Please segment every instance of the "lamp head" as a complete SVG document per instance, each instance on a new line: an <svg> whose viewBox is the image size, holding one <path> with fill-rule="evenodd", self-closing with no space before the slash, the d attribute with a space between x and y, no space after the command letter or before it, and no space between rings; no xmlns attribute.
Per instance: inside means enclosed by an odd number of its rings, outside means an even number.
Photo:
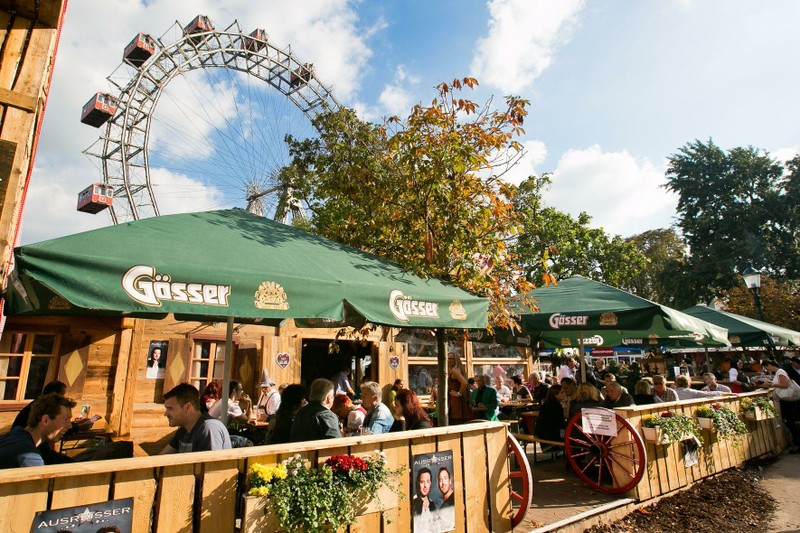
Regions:
<svg viewBox="0 0 800 533"><path fill-rule="evenodd" d="M746 285L748 289L754 290L760 288L761 282L761 277L760 272L756 270L750 264L747 269L742 272L742 276Z"/></svg>

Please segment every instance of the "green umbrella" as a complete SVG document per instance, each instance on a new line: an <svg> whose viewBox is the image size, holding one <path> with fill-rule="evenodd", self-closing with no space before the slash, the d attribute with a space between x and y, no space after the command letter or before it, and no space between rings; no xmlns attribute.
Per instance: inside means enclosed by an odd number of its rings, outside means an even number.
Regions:
<svg viewBox="0 0 800 533"><path fill-rule="evenodd" d="M777 345L786 346L800 346L800 332L795 331L754 319L700 305L683 310L687 314L715 324L728 330L728 338L731 344L737 346L773 346Z"/></svg>
<svg viewBox="0 0 800 533"><path fill-rule="evenodd" d="M694 346L703 345L728 346L727 332L722 328L686 314L602 283L577 276L560 281L556 286L546 286L535 289L528 294L537 301L539 309L537 313L521 312L520 323L523 331L538 335L545 344L552 346L580 346L583 366L583 348L585 344L612 346L626 344L625 339L643 340L642 344L654 339L669 341L675 344L692 342Z"/></svg>
<svg viewBox="0 0 800 533"><path fill-rule="evenodd" d="M16 248L15 271L8 293L12 314L125 314L133 316L163 316L169 313L187 317L233 317L238 320L274 324L289 318L305 320L308 325L327 326L368 322L399 327L454 328L485 328L489 301L435 279L424 280L405 271L398 265L361 251L237 209L155 217Z"/></svg>
<svg viewBox="0 0 800 533"><path fill-rule="evenodd" d="M230 372L230 344L234 320L275 325L289 318L298 319L298 325L328 327L369 323L400 327L476 329L487 327L488 301L436 279L422 279L405 271L395 263L238 209L155 217L16 248L15 269L6 294L11 314L125 315L158 318L170 313L191 319L225 318L228 325L223 393L226 398Z"/></svg>

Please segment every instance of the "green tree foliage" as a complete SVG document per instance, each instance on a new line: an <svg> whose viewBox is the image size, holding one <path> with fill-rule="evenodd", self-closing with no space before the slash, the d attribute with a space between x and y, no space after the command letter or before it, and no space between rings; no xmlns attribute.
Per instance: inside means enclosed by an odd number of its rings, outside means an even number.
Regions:
<svg viewBox="0 0 800 533"><path fill-rule="evenodd" d="M791 173L787 176L782 165L771 158L769 154L753 147L738 147L725 152L710 140L690 142L669 157L666 188L678 194L678 225L691 251L688 261L677 270L688 278L679 281L681 286L690 287L696 300L707 300L715 293L736 286L739 282L737 273L743 271L749 263L778 277L797 278L800 273L798 269L797 210L787 203L791 194L796 194L798 159L789 165Z"/></svg>
<svg viewBox="0 0 800 533"><path fill-rule="evenodd" d="M505 111L492 110L490 103L480 106L461 96L478 84L472 77L437 86L437 95L429 106L415 105L406 119L391 118L383 126L363 122L349 109L319 117L315 125L321 134L317 141L289 141L293 155L294 192L308 204L313 230L324 236L392 260L418 275L439 277L472 292L491 298L490 323L502 327L515 325L509 304L512 298L531 289L507 243L517 234L522 222L512 203L517 188L502 181L502 174L519 158L521 147L515 139L521 134L528 101L507 96Z"/></svg>
<svg viewBox="0 0 800 533"><path fill-rule="evenodd" d="M548 283L573 276L579 275L617 287L629 288L636 277L646 267L646 258L637 248L635 244L617 236L610 237L602 228L590 228L591 217L584 211L576 218L550 207L542 207L542 194L550 182L549 176L538 177L533 176L521 184L515 203L517 210L524 216L523 229L515 244L515 251L525 268L526 276L534 282Z"/></svg>
<svg viewBox="0 0 800 533"><path fill-rule="evenodd" d="M676 299L675 287L671 286L669 278L664 274L676 268L686 261L686 245L672 228L663 228L643 232L626 239L631 243L647 258L646 266L628 283L629 290L641 297L667 305L671 305Z"/></svg>

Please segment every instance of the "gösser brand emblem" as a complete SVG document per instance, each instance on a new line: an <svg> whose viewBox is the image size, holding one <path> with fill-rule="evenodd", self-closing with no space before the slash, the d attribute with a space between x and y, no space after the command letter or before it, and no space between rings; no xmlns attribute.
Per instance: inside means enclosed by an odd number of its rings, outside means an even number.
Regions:
<svg viewBox="0 0 800 533"><path fill-rule="evenodd" d="M183 303L213 305L228 307L228 297L231 292L231 287L227 285L206 284L200 283L172 282L170 276L165 274L156 274L156 270L153 266L138 265L130 268L122 277L122 286L127 295L136 301L146 305L160 307L163 301L171 301Z"/></svg>
<svg viewBox="0 0 800 533"><path fill-rule="evenodd" d="M260 309L285 310L289 309L288 299L285 291L281 285L273 281L264 281L259 287L255 293L254 298L254 305Z"/></svg>
<svg viewBox="0 0 800 533"><path fill-rule="evenodd" d="M275 358L277 364L282 370L288 367L290 361L290 357L289 353L282 352L277 354Z"/></svg>

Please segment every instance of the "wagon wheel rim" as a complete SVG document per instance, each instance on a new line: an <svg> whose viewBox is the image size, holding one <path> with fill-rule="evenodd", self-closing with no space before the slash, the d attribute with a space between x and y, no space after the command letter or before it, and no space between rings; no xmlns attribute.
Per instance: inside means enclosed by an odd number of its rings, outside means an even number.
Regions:
<svg viewBox="0 0 800 533"><path fill-rule="evenodd" d="M614 413L618 434L614 437L591 434L584 430L582 423L582 416L579 412L572 418L567 426L565 435L565 454L571 467L582 480L596 490L610 494L623 494L635 487L642 478L646 469L646 451L641 437L629 422L618 414Z"/></svg>
<svg viewBox="0 0 800 533"><path fill-rule="evenodd" d="M512 527L515 527L521 523L532 504L533 494L533 475L526 455L523 449L517 440L513 435L509 434L508 439L509 470L511 480L519 479L521 483L521 490L518 492L510 482L512 506L515 510L512 519ZM512 457L516 459L513 463L511 460ZM515 463L516 468L512 467Z"/></svg>

